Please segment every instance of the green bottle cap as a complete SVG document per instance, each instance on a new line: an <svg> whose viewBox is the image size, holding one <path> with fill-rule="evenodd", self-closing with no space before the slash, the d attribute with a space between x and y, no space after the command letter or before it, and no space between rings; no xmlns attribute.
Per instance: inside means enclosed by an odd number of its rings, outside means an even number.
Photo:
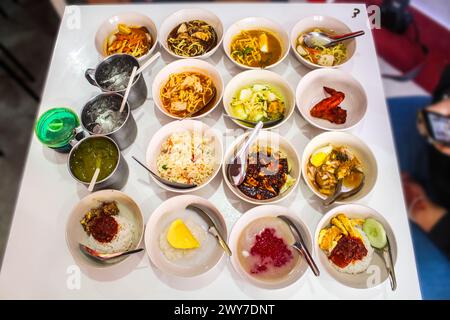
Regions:
<svg viewBox="0 0 450 320"><path fill-rule="evenodd" d="M76 113L70 109L66 108L53 108L41 115L35 127L35 132L38 139L45 145L51 148L58 148L66 146L74 137L76 128L80 126L80 122Z"/></svg>

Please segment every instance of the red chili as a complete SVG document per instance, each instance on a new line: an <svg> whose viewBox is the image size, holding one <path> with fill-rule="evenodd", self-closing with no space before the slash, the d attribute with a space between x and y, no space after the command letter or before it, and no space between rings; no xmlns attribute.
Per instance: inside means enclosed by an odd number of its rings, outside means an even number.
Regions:
<svg viewBox="0 0 450 320"><path fill-rule="evenodd" d="M293 259L293 255L290 249L286 244L283 239L276 236L275 234L276 230L272 228L265 228L260 234L256 236L256 240L250 251L250 255L259 257L259 261L255 263L251 270L251 273L255 274L267 271L269 266L273 266L278 268L283 266Z"/></svg>
<svg viewBox="0 0 450 320"><path fill-rule="evenodd" d="M97 241L102 242L110 242L114 237L117 234L119 226L116 220L112 216L108 215L101 215L93 220L90 229L92 235Z"/></svg>
<svg viewBox="0 0 450 320"><path fill-rule="evenodd" d="M361 239L347 236L343 236L338 242L335 248L333 249L329 258L334 264L341 268L345 268L349 264L354 261L362 260L367 254L367 250L364 245Z"/></svg>

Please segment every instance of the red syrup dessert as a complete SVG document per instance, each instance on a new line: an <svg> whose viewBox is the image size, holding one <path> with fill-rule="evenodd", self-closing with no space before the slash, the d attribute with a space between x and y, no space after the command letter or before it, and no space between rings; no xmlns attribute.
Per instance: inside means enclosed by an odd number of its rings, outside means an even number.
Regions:
<svg viewBox="0 0 450 320"><path fill-rule="evenodd" d="M294 241L291 231L288 226L281 220L275 217L265 217L254 220L246 227L241 234L238 243L238 254L239 260L244 269L252 276L263 280L276 281L283 280L294 268L297 265L299 258L298 254L288 245Z"/></svg>

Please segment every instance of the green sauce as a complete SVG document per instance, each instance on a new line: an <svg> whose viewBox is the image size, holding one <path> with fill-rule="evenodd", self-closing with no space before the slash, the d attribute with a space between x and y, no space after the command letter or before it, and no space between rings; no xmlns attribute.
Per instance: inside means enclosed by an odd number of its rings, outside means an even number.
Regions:
<svg viewBox="0 0 450 320"><path fill-rule="evenodd" d="M80 143L72 153L69 164L72 174L78 179L84 182L90 182L97 167L100 168L100 172L97 181L101 181L110 175L116 167L119 159L119 154L116 146L109 139L101 137L94 138L90 138L80 142Z"/></svg>

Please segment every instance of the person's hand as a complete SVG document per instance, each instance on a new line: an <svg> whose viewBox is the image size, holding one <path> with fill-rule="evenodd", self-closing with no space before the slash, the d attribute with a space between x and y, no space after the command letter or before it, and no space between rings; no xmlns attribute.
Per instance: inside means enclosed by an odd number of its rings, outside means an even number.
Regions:
<svg viewBox="0 0 450 320"><path fill-rule="evenodd" d="M450 98L448 98L430 106L426 108L426 110L440 114L447 117L450 117ZM439 142L433 140L432 143L435 148L442 153L450 157L450 146L445 145ZM417 125L419 133L423 136L431 136L427 131L424 121L421 116L418 118Z"/></svg>
<svg viewBox="0 0 450 320"><path fill-rule="evenodd" d="M433 228L445 214L446 210L433 202L429 199L423 187L418 183L407 173L402 173L402 185L409 218L419 226L426 232L430 232Z"/></svg>

